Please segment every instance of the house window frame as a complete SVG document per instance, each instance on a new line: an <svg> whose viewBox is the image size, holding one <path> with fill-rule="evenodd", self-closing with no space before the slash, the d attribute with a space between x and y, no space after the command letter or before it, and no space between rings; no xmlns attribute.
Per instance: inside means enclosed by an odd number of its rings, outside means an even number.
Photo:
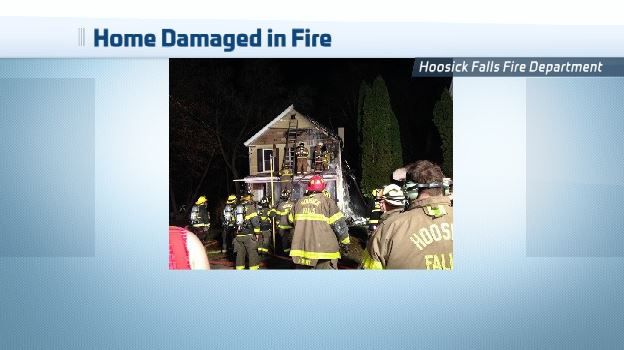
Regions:
<svg viewBox="0 0 624 350"><path fill-rule="evenodd" d="M288 147L288 145L284 145L284 147L283 149L285 154L288 154L288 157L285 157L284 160L289 160L292 164L291 163L291 168L294 169L296 168L296 146L292 147Z"/></svg>
<svg viewBox="0 0 624 350"><path fill-rule="evenodd" d="M261 148L262 152L261 151L262 157L262 168L261 172L270 172L271 170L271 164L269 159L269 168L267 169L265 169L266 164L265 159L265 151L270 151L272 156L273 155L273 149L271 148Z"/></svg>

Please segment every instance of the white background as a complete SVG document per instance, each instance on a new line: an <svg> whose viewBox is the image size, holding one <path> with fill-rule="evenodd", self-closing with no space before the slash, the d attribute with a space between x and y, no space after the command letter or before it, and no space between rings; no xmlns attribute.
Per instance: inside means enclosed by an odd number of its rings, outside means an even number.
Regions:
<svg viewBox="0 0 624 350"><path fill-rule="evenodd" d="M407 21L430 22L502 24L554 24L605 25L622 24L624 20L620 2L603 0L585 1L555 1L529 0L518 2L507 2L492 0L454 1L400 1L396 0L372 1L368 0L352 1L320 0L301 2L288 0L238 1L193 1L187 0L165 1L155 1L143 0L138 1L114 0L95 2L80 0L34 1L3 1L0 16L21 16L103 18L200 19L277 20L336 21Z"/></svg>

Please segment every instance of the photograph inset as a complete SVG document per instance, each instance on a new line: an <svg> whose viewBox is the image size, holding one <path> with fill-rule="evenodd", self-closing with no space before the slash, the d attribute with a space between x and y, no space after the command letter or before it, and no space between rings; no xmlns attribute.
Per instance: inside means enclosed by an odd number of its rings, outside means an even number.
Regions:
<svg viewBox="0 0 624 350"><path fill-rule="evenodd" d="M413 60L405 59L170 59L170 269L452 269L453 215L452 196L452 78L411 78Z"/></svg>

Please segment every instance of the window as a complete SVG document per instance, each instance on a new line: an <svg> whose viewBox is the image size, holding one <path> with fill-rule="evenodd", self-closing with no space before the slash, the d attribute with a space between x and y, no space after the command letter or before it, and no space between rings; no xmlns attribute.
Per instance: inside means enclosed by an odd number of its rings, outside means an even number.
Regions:
<svg viewBox="0 0 624 350"><path fill-rule="evenodd" d="M273 150L271 149L263 149L262 152L262 172L270 172L271 170L271 157L273 154Z"/></svg>

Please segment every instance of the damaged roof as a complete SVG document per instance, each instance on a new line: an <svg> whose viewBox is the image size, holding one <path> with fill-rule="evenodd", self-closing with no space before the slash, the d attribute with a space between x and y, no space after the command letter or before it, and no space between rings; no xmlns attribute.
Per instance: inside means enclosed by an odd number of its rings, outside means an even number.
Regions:
<svg viewBox="0 0 624 350"><path fill-rule="evenodd" d="M306 119L318 129L327 135L340 141L341 141L338 135L334 132L323 125L317 121L307 116L302 114L294 109L294 105L290 104L285 110L246 141L244 143L245 146L248 147L258 138L262 135L285 116L290 114L294 112Z"/></svg>

